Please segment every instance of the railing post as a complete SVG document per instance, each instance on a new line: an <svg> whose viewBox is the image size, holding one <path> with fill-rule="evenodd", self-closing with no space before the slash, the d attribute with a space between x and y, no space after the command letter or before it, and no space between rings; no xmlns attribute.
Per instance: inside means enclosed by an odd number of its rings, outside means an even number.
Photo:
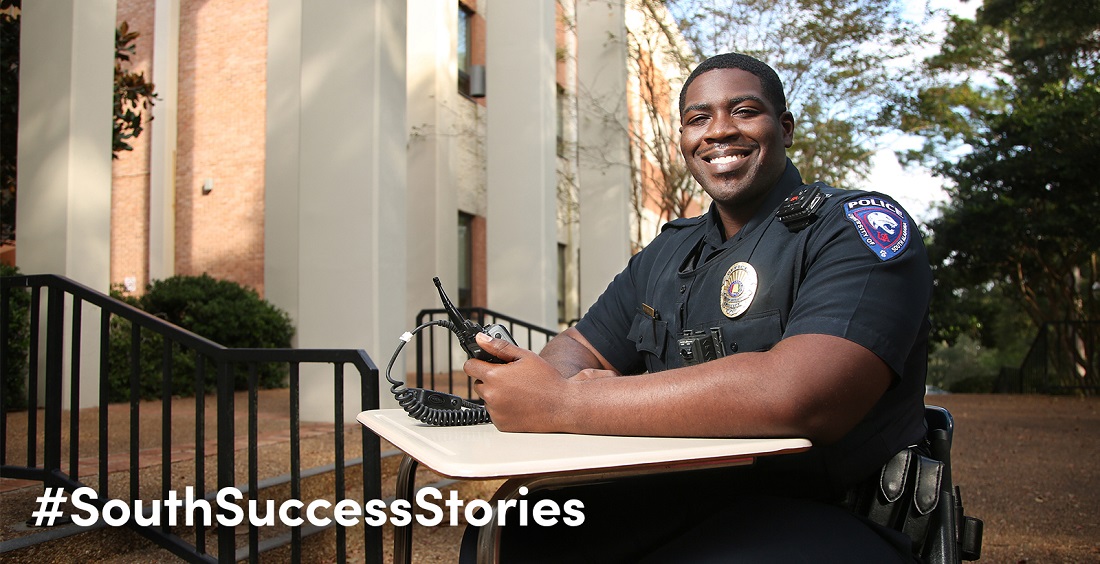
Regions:
<svg viewBox="0 0 1100 564"><path fill-rule="evenodd" d="M334 472L336 497L337 503L346 497L344 447L344 363L334 363L334 386L335 390L334 399L334 427L335 465ZM343 526L336 526L336 558L338 562L346 562L346 532Z"/></svg>
<svg viewBox="0 0 1100 564"><path fill-rule="evenodd" d="M162 404L161 421L161 499L167 499L172 486L171 482L172 468L171 460L172 456L172 428L171 430L173 384L172 380L173 364L173 348L172 341L164 338L162 346L162 363L161 400ZM165 507L161 513L163 520L163 530L166 534L171 532L167 517L169 511Z"/></svg>
<svg viewBox="0 0 1100 564"><path fill-rule="evenodd" d="M75 363L67 374L66 348L71 345L72 362L79 363L82 338L82 306L99 307L99 355L98 478L100 499L129 502L141 498L139 466L142 436L151 437L150 432L141 433L141 382L144 375L142 336L165 339L160 352L161 446L161 497L167 499L172 482L172 388L176 347L195 356L194 393L194 501L206 499L206 403L207 362L214 362L217 399L217 486L219 490L239 484L235 470L235 363L253 363L249 374L250 392L248 396L249 498L259 500L257 363L286 362L290 363L291 497L301 500L300 362L333 364L336 395L335 425L336 457L335 483L339 499L347 495L346 454L344 445L343 406L347 362L355 362L361 377L361 409L378 408L378 370L364 351L271 349L270 353L246 349L227 349L59 276L45 275L16 280L30 288L28 366L31 375L26 465L15 469L49 484L74 489L80 486L78 427L80 365ZM123 488L112 496L109 489L108 401L113 382L106 377L113 368L126 377L130 393L129 428L119 429L119 439L129 435L129 444L118 448L120 455L129 447L130 465L129 501ZM129 524L145 537L188 561L215 561L207 551L205 520L209 517L225 519L229 514L213 501L206 507L196 503L201 521L194 529L194 544L172 533L167 525L154 527L134 518ZM365 499L381 499L379 438L364 427L359 429L363 444L363 478ZM0 287L0 341L0 363L4 369L11 369L10 337L12 286L6 277ZM235 528L218 524L217 561L234 562L238 554ZM364 526L365 562L380 562L382 529ZM112 362L112 332L129 323L128 353ZM72 457L68 476L62 470L64 409L72 409L67 451ZM292 528L291 562L301 561L302 526ZM247 549L252 560L259 559L259 536L251 533ZM64 378L72 377L71 406L62 403ZM339 540L338 559L346 557L346 530L336 534ZM68 296L72 295L72 324L67 320ZM45 419L35 414L43 403ZM291 517L299 517L301 512L294 508ZM44 386L43 402L37 392ZM36 431L44 420L43 434ZM41 451L41 465L34 462Z"/></svg>
<svg viewBox="0 0 1100 564"><path fill-rule="evenodd" d="M63 293L60 288L50 287L48 293L46 351L45 407L44 468L49 471L61 470L61 438L62 428L61 423L63 359L64 314Z"/></svg>
<svg viewBox="0 0 1100 564"><path fill-rule="evenodd" d="M132 320L131 325L130 358L130 372L129 376L130 396L130 500L140 499L140 440L141 422L140 418L141 338L141 326Z"/></svg>
<svg viewBox="0 0 1100 564"><path fill-rule="evenodd" d="M417 334L416 341L416 357L415 361L416 381L416 386L422 386L422 382L424 370L423 361L423 337ZM423 310L417 315L416 326L420 326L423 322L423 319L426 314Z"/></svg>
<svg viewBox="0 0 1100 564"><path fill-rule="evenodd" d="M290 487L292 499L301 499L301 488L300 447L301 443L300 428L300 364L296 362L291 364L289 377L290 391L290 468L291 480ZM301 564L301 526L293 526L291 530L291 552L290 559L292 564ZM299 508L291 508L291 516L297 519L300 515Z"/></svg>
<svg viewBox="0 0 1100 564"><path fill-rule="evenodd" d="M72 295L72 320L70 348L71 352L69 390L70 388L69 406L70 416L69 447L70 463L69 476L75 480L79 480L79 424L81 365L81 357L82 301L78 296Z"/></svg>
<svg viewBox="0 0 1100 564"><path fill-rule="evenodd" d="M260 504L259 495L258 415L258 368L256 363L252 361L249 365L247 398L248 430L248 473L249 503ZM249 563L259 563L259 528L249 521L248 530Z"/></svg>
<svg viewBox="0 0 1100 564"><path fill-rule="evenodd" d="M110 329L111 313L101 308L100 317L99 400L98 407L98 446L99 460L98 464L99 482L99 496L105 498L109 496L108 483L108 415L109 391Z"/></svg>
<svg viewBox="0 0 1100 564"><path fill-rule="evenodd" d="M33 468L37 466L38 420L37 413L39 402L38 391L40 383L39 372L39 365L41 326L41 286L32 286L31 291L28 367L27 398L28 435L27 448L27 466Z"/></svg>
<svg viewBox="0 0 1100 564"><path fill-rule="evenodd" d="M227 361L218 362L217 373L217 398L218 412L217 445L218 486L219 492L224 488L233 487L235 479L234 444L235 439L234 386L230 365ZM218 537L218 562L229 563L236 561L235 527L229 526L219 523L217 531ZM225 510L218 513L224 514Z"/></svg>
<svg viewBox="0 0 1100 564"><path fill-rule="evenodd" d="M197 348L194 352L196 370L194 383L195 405L195 454L194 465L196 498L205 498L206 467L205 460L206 456L205 411L206 391L205 387L207 359ZM195 527L195 546L198 554L206 554L206 535L204 527Z"/></svg>

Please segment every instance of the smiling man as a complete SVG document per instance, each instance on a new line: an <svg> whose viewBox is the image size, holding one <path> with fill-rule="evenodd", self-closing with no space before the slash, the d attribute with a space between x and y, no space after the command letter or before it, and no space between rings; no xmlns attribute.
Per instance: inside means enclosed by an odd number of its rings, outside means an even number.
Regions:
<svg viewBox="0 0 1100 564"><path fill-rule="evenodd" d="M912 561L912 542L900 533L870 523L842 507L841 500L863 488L894 455L924 437L923 408L931 273L916 227L901 207L882 194L841 191L819 184L806 185L786 154L796 133L779 78L768 65L742 54L723 54L699 64L681 92L681 150L691 172L714 202L704 216L674 221L617 276L581 321L552 340L539 355L498 340L482 339L481 346L507 364L468 361L465 366L496 425L503 431L704 437L802 436L816 445L806 453L765 458L750 469L668 476L568 491L568 496L585 502L586 524L576 530L527 528L505 532L503 550L509 559L532 561L570 557L608 561L730 559L734 561Z"/></svg>

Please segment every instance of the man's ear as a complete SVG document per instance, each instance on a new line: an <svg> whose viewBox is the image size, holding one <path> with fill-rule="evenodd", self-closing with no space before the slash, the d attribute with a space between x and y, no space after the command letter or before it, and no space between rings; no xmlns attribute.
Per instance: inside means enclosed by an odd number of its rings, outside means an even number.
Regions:
<svg viewBox="0 0 1100 564"><path fill-rule="evenodd" d="M783 132L784 143L786 148L790 148L793 144L794 134L794 127L795 127L793 115L789 110L780 115L779 120L784 133Z"/></svg>

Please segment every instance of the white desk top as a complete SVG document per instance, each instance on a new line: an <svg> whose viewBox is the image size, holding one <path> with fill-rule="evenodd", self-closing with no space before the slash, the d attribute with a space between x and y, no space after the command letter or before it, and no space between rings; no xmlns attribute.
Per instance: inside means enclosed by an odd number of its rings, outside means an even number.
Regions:
<svg viewBox="0 0 1100 564"><path fill-rule="evenodd" d="M409 417L402 409L366 410L357 416L358 421L424 465L445 476L472 479L499 478L584 470L653 465L675 466L679 463L727 462L742 459L747 463L757 456L804 451L812 445L809 440L797 438L763 439L634 437L590 435L526 433L503 433L491 424L449 427L432 427Z"/></svg>

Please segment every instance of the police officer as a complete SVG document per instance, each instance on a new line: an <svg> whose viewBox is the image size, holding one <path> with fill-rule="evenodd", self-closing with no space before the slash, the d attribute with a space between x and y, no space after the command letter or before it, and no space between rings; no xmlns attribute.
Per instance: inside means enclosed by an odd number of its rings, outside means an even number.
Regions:
<svg viewBox="0 0 1100 564"><path fill-rule="evenodd" d="M628 481L567 494L586 503L586 530L505 530L503 550L522 544L525 557L563 558L562 551L591 543L576 554L625 559L699 558L830 561L904 561L911 558L907 539L862 520L836 505L845 492L874 474L891 456L924 437L923 408L931 274L923 244L908 214L885 195L805 184L785 153L793 141L794 120L787 108L780 80L768 65L742 54L723 54L699 64L680 93L681 150L689 169L714 203L702 217L674 221L619 274L578 324L554 338L538 356L502 341L479 337L482 347L508 364L468 361L465 367L497 426L504 431L705 437L797 436L811 438L815 447L803 454L765 458L750 470L657 478L655 482ZM530 549L532 542L549 542L545 549Z"/></svg>

